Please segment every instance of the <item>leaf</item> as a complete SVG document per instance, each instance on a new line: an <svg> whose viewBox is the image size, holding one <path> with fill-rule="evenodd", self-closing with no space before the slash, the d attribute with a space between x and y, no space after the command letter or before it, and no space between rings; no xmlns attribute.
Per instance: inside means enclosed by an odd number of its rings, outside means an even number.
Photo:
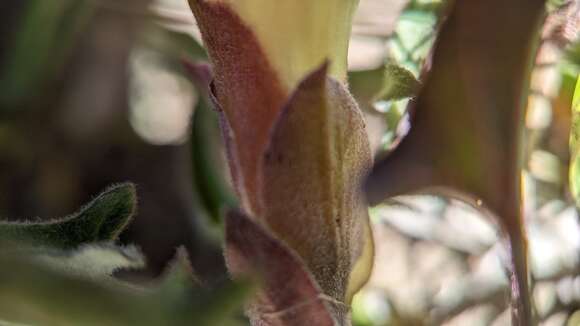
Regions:
<svg viewBox="0 0 580 326"><path fill-rule="evenodd" d="M194 14L213 65L215 74L214 87L216 102L222 115L222 128L226 129L228 154L233 182L242 205L247 212L253 214L258 205L258 162L268 144L270 131L291 92L304 77L326 60L330 60L328 71L330 75L341 81L346 80L346 56L352 16L357 0L304 1L285 0L274 3L253 0L240 2L236 1L190 0L189 4ZM297 21L296 17L304 18ZM272 29L273 24L278 28Z"/></svg>
<svg viewBox="0 0 580 326"><path fill-rule="evenodd" d="M54 263L25 258L11 254L0 254L0 266L11 266L0 270L0 320L15 323L49 326L78 325L108 325L115 326L138 325L150 326L169 325L183 326L190 325L210 326L217 325L236 325L235 316L252 287L243 282L224 282L221 286L210 289L199 288L187 278L188 270L179 265L168 274L159 287L141 288L119 282L103 282L102 278L81 276L55 267Z"/></svg>
<svg viewBox="0 0 580 326"><path fill-rule="evenodd" d="M372 251L372 241L366 229L369 222L367 208L360 192L360 184L372 164L369 144L362 115L356 104L342 84L326 76L327 65L323 65L304 79L300 84L281 113L272 131L270 143L262 159L260 190L261 206L255 218L270 229L302 258L325 294L341 302L349 303L353 295L366 280L370 271L371 261L366 267L366 273L358 275L363 278L349 283L349 275L365 249Z"/></svg>
<svg viewBox="0 0 580 326"><path fill-rule="evenodd" d="M174 60L179 62L183 57L187 57L190 60L203 60L207 59L207 55L206 51L200 43L190 34L170 29L158 23L149 23L141 34L141 41L143 45L163 52Z"/></svg>
<svg viewBox="0 0 580 326"><path fill-rule="evenodd" d="M262 282L260 291L249 305L247 312L253 325L290 326L295 325L311 325L330 326L335 324L330 312L333 312L338 321L345 322L346 308L339 304L335 305L332 299L322 295L321 291L312 277L305 269L304 263L294 252L241 212L231 211L226 217L226 235L225 256L229 269L236 278L247 278L258 274Z"/></svg>
<svg viewBox="0 0 580 326"><path fill-rule="evenodd" d="M40 246L54 247L61 249L73 249L84 243L106 241L116 239L129 223L134 214L136 207L136 200L135 186L130 183L123 183L112 187L102 193L78 212L70 216L58 219L46 221L0 222L0 239L8 239L27 242Z"/></svg>
<svg viewBox="0 0 580 326"><path fill-rule="evenodd" d="M223 151L225 146L221 143L220 122L220 114L212 108L210 102L212 97L210 87L212 79L211 69L208 64L195 62L188 59L182 61L188 77L195 86L200 95L193 117L193 122L191 138L192 167L193 183L196 190L194 200L209 216L214 223L222 223L222 210L226 207L238 207L237 199L234 192L228 183L222 167L225 166Z"/></svg>
<svg viewBox="0 0 580 326"><path fill-rule="evenodd" d="M112 286L107 286L90 279L70 275L40 263L11 256L2 255L0 259L0 265L11 267L0 269L0 319L12 322L46 326L79 325L161 325L162 319L161 312L145 294L133 288L116 284Z"/></svg>
<svg viewBox="0 0 580 326"><path fill-rule="evenodd" d="M93 243L82 245L76 249L65 251L45 248L21 249L21 253L38 261L69 274L99 279L112 279L114 272L124 269L139 269L145 267L145 259L139 249L133 246L120 247L110 243Z"/></svg>
<svg viewBox="0 0 580 326"><path fill-rule="evenodd" d="M271 127L287 96L287 92L281 82L264 51L255 34L232 9L223 3L204 0L191 0L189 2L203 36L204 42L214 65L214 86L216 107L220 113L224 134L231 174L236 191L243 207L250 212L257 206L257 160L262 154L267 144ZM231 51L232 47L238 50ZM251 123L251 128L247 127Z"/></svg>
<svg viewBox="0 0 580 326"><path fill-rule="evenodd" d="M435 39L438 24L443 13L449 2L434 0L436 1L409 1L407 5L398 18L395 28L388 41L388 56L389 60L409 70L414 74L418 74L422 71L427 57L428 57Z"/></svg>
<svg viewBox="0 0 580 326"><path fill-rule="evenodd" d="M394 64L387 64L385 67L385 78L383 86L378 95L379 100L398 100L413 97L417 91L419 86L419 82L409 70Z"/></svg>
<svg viewBox="0 0 580 326"><path fill-rule="evenodd" d="M162 277L161 282L152 294L169 308L169 315L174 316L172 324L185 325L236 325L234 319L237 313L241 313L241 306L250 293L253 292L253 283L241 280L235 282L227 281L213 287L208 287L199 280L192 269L188 254L184 247L179 247L175 256Z"/></svg>
<svg viewBox="0 0 580 326"><path fill-rule="evenodd" d="M386 198L405 193L427 190L456 195L491 212L502 225L511 255L511 271L514 325L533 325L532 312L528 282L527 246L520 203L521 141L522 123L533 59L545 8L543 0L475 0L471 1L456 1L439 35L432 60L432 68L417 99L410 108L412 113L411 130L395 150L376 165L367 182L368 199L374 205Z"/></svg>
<svg viewBox="0 0 580 326"><path fill-rule="evenodd" d="M374 69L349 72L349 84L351 92L358 102L363 104L371 106L378 101L394 101L412 97L417 93L420 83L410 71L402 67L392 63L388 63L383 66Z"/></svg>
<svg viewBox="0 0 580 326"><path fill-rule="evenodd" d="M232 189L227 183L226 177L221 167L226 166L220 150L224 148L220 141L219 119L218 113L213 110L208 103L209 97L199 98L193 117L193 122L191 138L192 154L193 183L201 205L214 222L218 223L222 221L222 212L225 207L233 207L237 206L237 201Z"/></svg>

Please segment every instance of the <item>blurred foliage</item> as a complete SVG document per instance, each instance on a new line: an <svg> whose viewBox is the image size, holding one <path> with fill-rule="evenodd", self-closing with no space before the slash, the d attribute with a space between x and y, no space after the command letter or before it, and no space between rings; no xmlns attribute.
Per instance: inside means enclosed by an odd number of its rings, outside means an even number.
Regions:
<svg viewBox="0 0 580 326"><path fill-rule="evenodd" d="M31 93L36 93L39 89L41 83L49 76L62 67L66 60L72 47L86 26L94 11L95 2L88 0L63 0L55 1L29 0L23 2L24 9L17 23L16 31L9 41L12 45L8 47L8 52L4 56L4 62L0 62L0 90L0 107L4 109L13 110L21 106L22 101L27 99Z"/></svg>
<svg viewBox="0 0 580 326"><path fill-rule="evenodd" d="M445 8L444 2L437 0L413 0L408 3L398 17L396 26L386 41L387 52L385 65L372 69L349 72L349 81L350 89L353 95L364 110L376 116L383 116L386 127L381 142L381 149L388 152L398 139L407 132L408 127L404 123L404 117L407 112L407 105L420 88L420 75L435 40L436 29Z"/></svg>
<svg viewBox="0 0 580 326"><path fill-rule="evenodd" d="M193 182L196 187L196 193L199 197L200 208L208 214L210 219L216 223L222 223L222 218L225 208L237 207L237 201L231 188L224 177L225 164L222 153L218 149L222 146L219 142L220 138L219 132L218 115L209 105L207 97L203 97L198 102L193 118L192 133L191 138L192 152Z"/></svg>
<svg viewBox="0 0 580 326"><path fill-rule="evenodd" d="M111 278L114 272L123 269L144 267L144 260L134 247L123 248L108 244L97 244L104 240L114 241L129 222L135 208L135 189L131 183L112 187L99 196L76 214L66 218L43 222L6 222L1 224L0 233L4 241L0 253L0 264L6 267L0 273L0 320L27 324L60 325L238 325L235 315L251 288L247 282L225 283L216 288L206 289L195 285L196 281L185 251L179 251L177 258L158 286L138 287L120 282Z"/></svg>
<svg viewBox="0 0 580 326"><path fill-rule="evenodd" d="M373 104L379 101L394 101L409 98L415 95L418 89L419 83L415 76L411 72L404 68L395 64L387 63L384 67L380 67L375 69L358 71L350 71L349 78L350 91L359 103L367 104Z"/></svg>

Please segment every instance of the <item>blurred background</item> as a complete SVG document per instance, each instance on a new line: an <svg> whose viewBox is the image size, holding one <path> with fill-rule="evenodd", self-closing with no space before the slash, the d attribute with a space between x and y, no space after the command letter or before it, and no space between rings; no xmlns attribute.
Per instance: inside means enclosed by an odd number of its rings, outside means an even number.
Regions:
<svg viewBox="0 0 580 326"><path fill-rule="evenodd" d="M205 280L225 278L220 242L222 206L236 202L229 188L216 117L189 80L182 62L206 61L193 18L185 0L5 0L0 3L0 217L7 219L51 218L71 214L111 184L127 181L136 182L139 201L138 214L121 241L139 245L147 257L148 268L124 276L146 280L158 275L181 244L190 251L196 273ZM371 209L377 253L372 280L354 300L353 315L356 325L509 325L508 298L504 253L495 223L459 201L424 195L397 198ZM552 1L532 79L525 125L526 142L524 180L526 221L530 239L531 266L535 284L534 299L543 325L580 325L580 227L575 201L568 193L569 140L572 96L580 67L579 52L580 5L578 1ZM425 65L445 7L445 1L421 0L360 0L349 51L350 86L367 117L369 136L376 154L387 152L408 127L405 111L408 100L388 101L374 95L373 87L389 62L401 65L418 77Z"/></svg>

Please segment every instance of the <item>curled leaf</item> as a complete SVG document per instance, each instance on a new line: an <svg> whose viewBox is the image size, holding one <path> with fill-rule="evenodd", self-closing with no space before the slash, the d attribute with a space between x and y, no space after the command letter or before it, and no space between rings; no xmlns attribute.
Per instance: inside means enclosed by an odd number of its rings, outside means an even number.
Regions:
<svg viewBox="0 0 580 326"><path fill-rule="evenodd" d="M136 200L135 186L129 182L111 187L98 196L78 212L68 217L46 221L4 222L0 222L0 238L26 242L36 245L68 249L72 249L86 243L115 240L131 220L136 208Z"/></svg>

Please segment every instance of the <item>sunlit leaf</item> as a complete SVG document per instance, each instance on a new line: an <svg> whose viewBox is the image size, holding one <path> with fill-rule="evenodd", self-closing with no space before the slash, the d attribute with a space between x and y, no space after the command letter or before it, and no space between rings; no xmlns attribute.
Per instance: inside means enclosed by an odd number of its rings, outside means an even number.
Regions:
<svg viewBox="0 0 580 326"><path fill-rule="evenodd" d="M225 282L218 287L210 289L198 287L189 274L188 262L180 257L158 286L139 287L118 282L104 282L100 277L89 277L54 267L54 263L19 257L12 254L2 254L0 258L0 265L11 267L0 269L0 320L10 323L48 326L79 325L109 325L113 326L140 325L150 326L169 325L183 326L192 325L210 326L217 325L238 325L236 313L251 290L249 284L242 282Z"/></svg>

